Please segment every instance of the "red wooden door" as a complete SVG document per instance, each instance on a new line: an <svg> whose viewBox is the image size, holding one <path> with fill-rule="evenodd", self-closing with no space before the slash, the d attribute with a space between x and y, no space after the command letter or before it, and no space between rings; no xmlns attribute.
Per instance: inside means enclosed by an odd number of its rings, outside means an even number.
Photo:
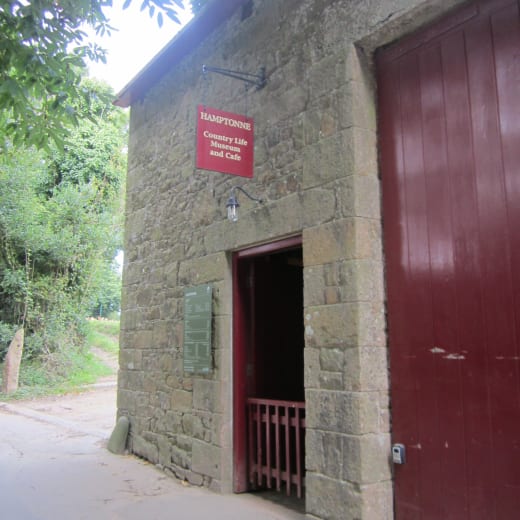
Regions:
<svg viewBox="0 0 520 520"><path fill-rule="evenodd" d="M430 28L378 53L380 139L390 355L393 441L406 445L407 462L395 467L396 519L483 520L520 518L520 32L519 3L514 0L476 1Z"/></svg>

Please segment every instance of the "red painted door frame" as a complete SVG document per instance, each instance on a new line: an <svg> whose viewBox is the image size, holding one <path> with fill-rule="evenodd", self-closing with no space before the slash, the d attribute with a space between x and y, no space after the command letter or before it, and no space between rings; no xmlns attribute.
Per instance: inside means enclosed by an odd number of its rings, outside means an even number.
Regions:
<svg viewBox="0 0 520 520"><path fill-rule="evenodd" d="M248 379L247 374L248 356L247 342L254 341L254 334L250 334L254 328L254 324L248 321L254 318L253 300L251 291L247 290L248 278L255 274L247 271L247 267L242 260L258 256L281 252L302 246L302 236L296 236L238 251L233 254L232 268L233 282L233 419L233 464L234 468L233 489L236 493L248 491L247 474L247 444L246 433L247 429L246 402L248 391Z"/></svg>

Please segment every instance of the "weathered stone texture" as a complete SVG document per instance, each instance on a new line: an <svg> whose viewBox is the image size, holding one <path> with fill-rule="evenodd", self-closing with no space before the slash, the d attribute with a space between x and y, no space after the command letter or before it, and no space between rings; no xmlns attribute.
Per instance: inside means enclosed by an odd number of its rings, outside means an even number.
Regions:
<svg viewBox="0 0 520 520"><path fill-rule="evenodd" d="M315 491L307 498L306 505L306 510L316 518L325 518L328 520L359 520L363 518L362 513L362 494L357 486L313 472L307 472L307 486Z"/></svg>
<svg viewBox="0 0 520 520"><path fill-rule="evenodd" d="M390 418L389 411L379 179L377 160L376 90L371 54L376 48L408 32L455 5L460 0L283 0L254 0L252 15L241 20L240 8L232 18L206 37L183 62L167 73L131 110L125 254L118 408L131 419L130 447L180 478L215 489L232 489L231 251L297 234L303 235L305 352L304 373L307 402L307 454L306 497L308 514L321 519L383 519L392 517L391 478L388 463ZM255 121L255 174L253 180L194 169L195 154L196 106L201 102L230 112L247 112ZM202 377L183 374L183 288L209 282L214 287L214 371ZM250 71L266 66L269 82L263 90L246 92L238 81L214 75L204 79L200 73L202 63ZM245 185L250 192L265 199L262 205L241 197L240 220L232 226L225 219L225 203L234 184Z"/></svg>
<svg viewBox="0 0 520 520"><path fill-rule="evenodd" d="M24 343L24 328L20 328L15 334L11 342L5 357L4 361L2 383L1 389L3 393L14 393L18 388L19 375Z"/></svg>
<svg viewBox="0 0 520 520"><path fill-rule="evenodd" d="M192 469L196 472L211 477L218 480L220 476L219 468L220 464L220 452L218 448L207 443L196 441L194 441L192 446L193 454Z"/></svg>

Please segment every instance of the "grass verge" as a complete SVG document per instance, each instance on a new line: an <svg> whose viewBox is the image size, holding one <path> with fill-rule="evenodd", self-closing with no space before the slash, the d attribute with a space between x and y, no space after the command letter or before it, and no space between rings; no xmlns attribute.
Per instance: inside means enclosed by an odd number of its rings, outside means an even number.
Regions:
<svg viewBox="0 0 520 520"><path fill-rule="evenodd" d="M119 332L120 322L112 320L103 320L91 319L87 321L87 334L86 341L89 348L96 347L110 353L117 353L119 349Z"/></svg>
<svg viewBox="0 0 520 520"><path fill-rule="evenodd" d="M91 352L91 348L98 348L111 353L118 353L118 341L119 321L89 320L87 326L88 330L85 347L78 349L63 349L36 361L22 361L19 380L19 388L16 392L9 394L0 393L0 400L5 401L9 400L26 399L51 395L57 395L77 391L81 391L84 386L95 383L99 378L113 374L113 370ZM0 381L3 366L0 366Z"/></svg>

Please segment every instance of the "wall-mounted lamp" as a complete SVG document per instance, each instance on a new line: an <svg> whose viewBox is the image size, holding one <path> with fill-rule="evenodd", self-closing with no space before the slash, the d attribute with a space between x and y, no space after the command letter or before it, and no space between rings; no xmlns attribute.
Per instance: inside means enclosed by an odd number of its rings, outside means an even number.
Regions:
<svg viewBox="0 0 520 520"><path fill-rule="evenodd" d="M252 196L239 186L232 187L230 196L227 201L226 205L227 211L227 217L229 221L234 222L238 221L238 208L240 205L237 198L236 194L236 190L240 190L242 192L250 199L254 201L259 203L263 203L263 200Z"/></svg>

